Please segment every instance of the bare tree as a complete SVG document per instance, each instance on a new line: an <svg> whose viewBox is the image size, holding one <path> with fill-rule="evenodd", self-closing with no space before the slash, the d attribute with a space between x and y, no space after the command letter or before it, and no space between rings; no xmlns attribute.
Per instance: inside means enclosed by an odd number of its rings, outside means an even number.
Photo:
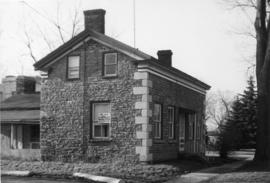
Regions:
<svg viewBox="0 0 270 183"><path fill-rule="evenodd" d="M234 96L231 92L219 91L217 92L211 92L207 94L206 99L206 117L207 123L211 123L217 126L217 130L220 130L220 128L226 121L230 113L231 106L233 102L234 98Z"/></svg>
<svg viewBox="0 0 270 183"><path fill-rule="evenodd" d="M33 22L35 25L35 30L36 30L35 34L39 35L38 37L42 39L44 44L47 45L48 51L48 52L53 50L56 48L55 45L59 45L63 44L68 40L72 38L77 35L80 29L80 25L81 21L79 17L79 11L80 7L75 6L74 10L70 13L71 15L71 26L66 30L63 25L61 21L61 6L60 2L57 2L56 17L55 19L49 16L42 13L38 10L33 7L23 0L22 2L25 6L36 14L49 22L56 31L56 34L54 34L53 38L50 38L41 27L39 23ZM33 42L34 38L32 37L32 33L24 27L24 36L25 38L23 42L27 49L29 53L30 58L35 62L39 61L38 60L38 57L33 48L34 43ZM60 42L56 41L60 39ZM50 34L53 32L52 30Z"/></svg>

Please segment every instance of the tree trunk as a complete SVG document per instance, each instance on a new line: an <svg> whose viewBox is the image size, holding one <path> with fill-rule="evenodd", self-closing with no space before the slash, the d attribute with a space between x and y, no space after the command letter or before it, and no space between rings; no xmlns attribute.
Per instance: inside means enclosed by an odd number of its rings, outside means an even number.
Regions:
<svg viewBox="0 0 270 183"><path fill-rule="evenodd" d="M267 16L266 15L266 0L257 0L257 11L255 23L256 35L257 42L256 55L256 71L258 94L258 107L257 118L258 122L257 137L257 145L256 149L255 160L260 161L268 161L270 164L270 95L270 69L269 65L270 61L270 39L269 18L267 24L266 23Z"/></svg>

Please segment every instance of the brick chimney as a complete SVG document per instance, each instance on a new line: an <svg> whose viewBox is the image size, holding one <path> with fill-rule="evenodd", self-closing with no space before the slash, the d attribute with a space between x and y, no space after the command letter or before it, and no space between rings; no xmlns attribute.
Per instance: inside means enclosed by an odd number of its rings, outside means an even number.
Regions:
<svg viewBox="0 0 270 183"><path fill-rule="evenodd" d="M170 50L160 50L158 52L157 51L158 59L161 63L162 64L165 66L170 67L172 66L172 57L171 59L172 55L172 51Z"/></svg>
<svg viewBox="0 0 270 183"><path fill-rule="evenodd" d="M93 30L100 33L104 34L105 32L105 15L106 11L102 9L96 9L92 10L88 10L84 11L85 23L85 30Z"/></svg>

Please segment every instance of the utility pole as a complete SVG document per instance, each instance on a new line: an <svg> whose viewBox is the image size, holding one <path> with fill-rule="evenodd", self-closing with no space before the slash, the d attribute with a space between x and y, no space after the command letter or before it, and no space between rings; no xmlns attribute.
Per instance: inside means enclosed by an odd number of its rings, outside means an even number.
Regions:
<svg viewBox="0 0 270 183"><path fill-rule="evenodd" d="M135 13L136 7L135 0L133 0L133 30L134 36L133 34L134 38L133 36L134 42L133 40L134 45L133 45L135 49L136 47L136 11Z"/></svg>

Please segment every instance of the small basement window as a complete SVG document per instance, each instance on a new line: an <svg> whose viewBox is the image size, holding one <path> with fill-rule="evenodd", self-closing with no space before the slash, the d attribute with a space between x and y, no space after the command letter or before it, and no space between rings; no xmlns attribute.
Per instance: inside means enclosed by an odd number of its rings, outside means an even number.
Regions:
<svg viewBox="0 0 270 183"><path fill-rule="evenodd" d="M93 109L93 117L92 119L93 123L92 128L93 134L93 138L108 138L110 137L110 133L111 115L111 108L110 103L95 103L92 105Z"/></svg>
<svg viewBox="0 0 270 183"><path fill-rule="evenodd" d="M80 57L78 56L69 56L68 59L68 68L67 73L68 71L67 75L68 79L78 79L79 77L79 73Z"/></svg>
<svg viewBox="0 0 270 183"><path fill-rule="evenodd" d="M117 76L117 53L105 53L104 56L103 69L104 67L103 72L104 76Z"/></svg>

